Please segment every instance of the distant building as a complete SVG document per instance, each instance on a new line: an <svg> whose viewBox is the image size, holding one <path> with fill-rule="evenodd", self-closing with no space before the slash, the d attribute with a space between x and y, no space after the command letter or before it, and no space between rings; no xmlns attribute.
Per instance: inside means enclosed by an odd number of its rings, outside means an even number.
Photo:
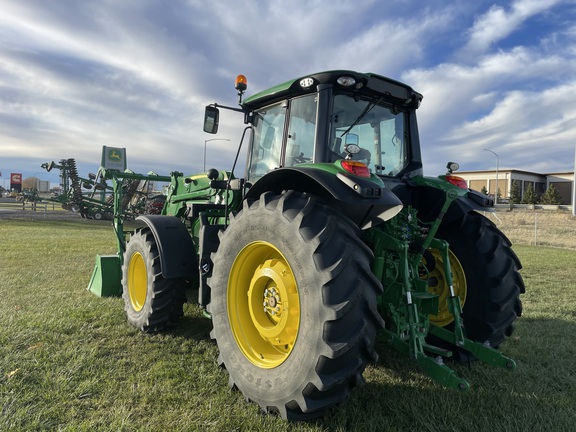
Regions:
<svg viewBox="0 0 576 432"><path fill-rule="evenodd" d="M495 196L499 188L501 199L509 199L512 181L518 181L520 186L520 190L523 197L525 191L531 186L536 194L541 195L546 191L549 186L553 184L555 188L559 193L562 200L561 204L568 205L574 204L572 202L574 183L574 172L563 172L543 174L512 169L500 169L502 170L474 171L458 171L455 174L465 179L469 188L480 191L485 187L489 194ZM496 185L496 177L498 177L498 185Z"/></svg>
<svg viewBox="0 0 576 432"><path fill-rule="evenodd" d="M38 192L42 193L49 192L50 188L50 181L46 181L38 179L37 182L37 186Z"/></svg>

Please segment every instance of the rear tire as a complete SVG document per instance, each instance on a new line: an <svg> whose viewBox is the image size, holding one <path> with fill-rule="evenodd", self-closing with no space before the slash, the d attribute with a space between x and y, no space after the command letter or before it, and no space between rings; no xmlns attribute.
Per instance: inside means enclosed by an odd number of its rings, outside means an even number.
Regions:
<svg viewBox="0 0 576 432"><path fill-rule="evenodd" d="M462 316L467 337L475 341L487 342L496 349L513 331L513 322L522 314L522 304L519 295L525 292L524 282L519 272L522 266L518 258L511 248L511 242L490 220L475 212L465 214L458 220L441 226L436 236L449 242L450 250L458 262L451 266L457 269L460 265L465 277L465 286L464 290L466 297L463 303L463 312ZM453 270L455 278L454 284L459 285L462 291L462 280L459 284L457 273ZM447 323L447 327L454 326Z"/></svg>
<svg viewBox="0 0 576 432"><path fill-rule="evenodd" d="M141 330L149 332L160 330L170 326L175 326L183 313L183 304L186 300L185 293L185 279L165 279L162 275L160 265L160 259L157 246L153 235L149 228L145 227L136 230L128 242L124 256L124 262L122 268L122 276L123 296L128 322Z"/></svg>
<svg viewBox="0 0 576 432"><path fill-rule="evenodd" d="M358 237L358 228L348 220L304 194L290 191L280 195L266 193L257 201L244 204L243 209L231 219L228 229L222 233L218 252L212 256L214 267L209 283L212 289L212 300L208 307L213 319L212 338L216 340L220 351L219 363L228 370L230 385L240 390L247 400L255 402L265 411L279 413L284 420L303 420L321 416L328 408L345 400L351 388L363 382L362 373L368 362L377 360L374 344L377 329L383 322L376 309L376 297L383 289L370 270L371 252Z"/></svg>

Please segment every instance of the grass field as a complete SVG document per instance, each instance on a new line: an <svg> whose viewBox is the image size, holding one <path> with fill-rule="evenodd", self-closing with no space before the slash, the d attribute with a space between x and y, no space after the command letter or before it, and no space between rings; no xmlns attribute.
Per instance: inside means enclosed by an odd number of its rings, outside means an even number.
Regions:
<svg viewBox="0 0 576 432"><path fill-rule="evenodd" d="M217 348L209 338L211 325L192 304L185 305L186 316L178 329L162 334L146 335L126 325L121 298L98 298L86 289L97 254L114 253L115 243L110 223L82 220L0 220L0 431L64 430L69 431L196 431L363 431L573 431L576 426L576 370L574 364L574 347L576 328L576 250L519 246L515 248L523 263L527 292L524 296L524 316L518 320L516 331L501 349L518 362L517 371L509 372L478 363L454 365L457 371L472 383L471 393L463 394L442 388L431 381L411 362L382 343L377 345L381 361L366 370L367 385L354 391L350 399L321 420L309 423L287 424L276 417L262 414L256 405L245 402L240 393L228 388L226 371L217 367Z"/></svg>

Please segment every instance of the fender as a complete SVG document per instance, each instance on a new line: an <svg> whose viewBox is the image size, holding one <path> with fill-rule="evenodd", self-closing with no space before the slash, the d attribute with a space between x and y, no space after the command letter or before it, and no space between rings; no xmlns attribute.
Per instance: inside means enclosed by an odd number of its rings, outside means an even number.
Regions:
<svg viewBox="0 0 576 432"><path fill-rule="evenodd" d="M392 218L401 210L403 205L399 198L381 182L375 182L369 179L353 176L343 172L333 172L311 167L289 167L277 169L267 174L256 182L249 190L246 195L246 199L256 199L265 192L270 191L280 194L283 190L292 190L309 193L322 199L327 204L333 207L349 218L362 229L370 228Z"/></svg>
<svg viewBox="0 0 576 432"><path fill-rule="evenodd" d="M492 199L481 193L470 189L454 189L456 186L449 185L445 182L434 178L432 183L428 180L426 184L420 183L416 183L410 180L405 183L399 183L392 189L394 193L400 197L404 205L410 205L417 209L419 217L422 221L429 222L435 220L444 202L447 187L458 191L459 196L452 204L443 218L443 223L454 221L466 213L473 211L478 211L489 212L494 211Z"/></svg>
<svg viewBox="0 0 576 432"><path fill-rule="evenodd" d="M198 260L192 240L188 231L183 223L177 218L173 216L151 215L139 216L135 219L144 222L150 229L154 237L159 253L162 275L165 279L178 278L183 278L192 279L198 277Z"/></svg>

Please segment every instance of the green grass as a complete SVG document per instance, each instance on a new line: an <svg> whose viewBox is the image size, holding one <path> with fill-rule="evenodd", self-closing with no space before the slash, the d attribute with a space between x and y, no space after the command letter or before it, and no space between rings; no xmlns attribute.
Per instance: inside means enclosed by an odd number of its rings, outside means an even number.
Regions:
<svg viewBox="0 0 576 432"><path fill-rule="evenodd" d="M440 387L425 376L415 364L382 343L377 345L381 361L366 370L367 385L355 391L344 405L332 410L324 419L313 422L289 424L277 417L262 414L256 405L244 402L240 392L229 390L227 372L217 367L217 348L209 338L210 320L204 319L193 304L186 304L183 325L171 332L153 335L142 334L126 324L122 300L118 298L98 298L86 290L97 254L114 253L115 239L109 223L82 220L56 221L0 220L0 431L50 430L79 431L134 431L210 430L217 431L334 431L357 430L392 431L521 431L574 430L576 423L576 379L573 353L576 330L576 251L525 246L515 248L523 263L527 292L523 297L525 314L517 323L516 332L501 348L518 362L517 371L509 372L478 363L454 365L455 369L473 385L470 393L462 394Z"/></svg>

